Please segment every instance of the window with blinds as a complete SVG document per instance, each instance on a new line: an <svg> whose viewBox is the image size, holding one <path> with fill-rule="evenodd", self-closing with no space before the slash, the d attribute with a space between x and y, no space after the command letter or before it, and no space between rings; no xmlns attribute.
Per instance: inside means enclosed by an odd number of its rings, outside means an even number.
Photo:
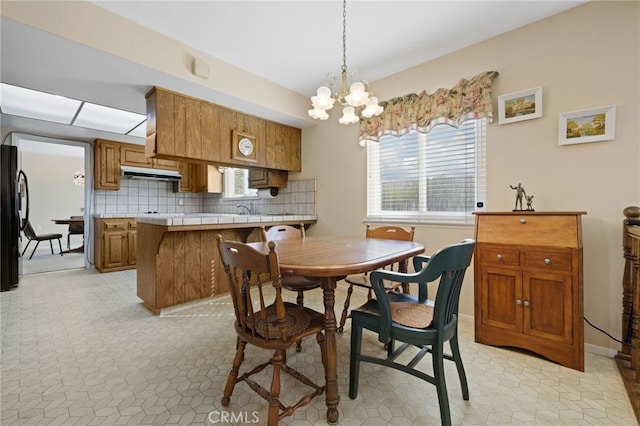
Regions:
<svg viewBox="0 0 640 426"><path fill-rule="evenodd" d="M476 203L485 201L485 165L486 119L468 120L458 128L444 124L435 126L426 134L413 131L401 136L384 136L377 142L367 142L368 162L368 181L367 212L369 220L385 220L423 222L473 223L472 213L476 208Z"/></svg>
<svg viewBox="0 0 640 426"><path fill-rule="evenodd" d="M249 169L232 168L226 167L224 170L223 178L224 186L223 198L253 198L257 197L257 189L248 187L249 173Z"/></svg>

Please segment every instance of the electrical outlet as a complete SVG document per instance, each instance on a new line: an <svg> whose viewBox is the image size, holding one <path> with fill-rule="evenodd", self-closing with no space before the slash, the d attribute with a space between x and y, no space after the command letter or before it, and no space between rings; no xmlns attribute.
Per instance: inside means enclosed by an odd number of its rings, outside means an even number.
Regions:
<svg viewBox="0 0 640 426"><path fill-rule="evenodd" d="M178 199L178 204L179 206L183 206L184 204L184 200L181 198Z"/></svg>

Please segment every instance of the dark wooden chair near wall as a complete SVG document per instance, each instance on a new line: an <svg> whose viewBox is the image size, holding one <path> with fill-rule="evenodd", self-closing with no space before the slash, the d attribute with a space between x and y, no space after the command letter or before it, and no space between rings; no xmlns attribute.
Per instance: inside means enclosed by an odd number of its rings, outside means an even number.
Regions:
<svg viewBox="0 0 640 426"><path fill-rule="evenodd" d="M41 241L49 241L51 249L51 254L54 254L53 245L52 241L56 239L58 240L59 247L61 256L63 255L61 246L61 242L62 234L53 233L49 234L45 234L37 235L29 221L27 221L24 231L23 230L24 234L28 240L28 242L23 251L22 254L23 257L27 249L32 241L36 241L36 244L28 260L32 259L32 258L38 246Z"/></svg>
<svg viewBox="0 0 640 426"><path fill-rule="evenodd" d="M84 245L84 216L71 216L70 219L74 219L83 220L82 222L75 223L71 223L68 225L67 244L67 250L70 250L70 241L71 235L83 235L83 247Z"/></svg>
<svg viewBox="0 0 640 426"><path fill-rule="evenodd" d="M437 389L442 425L451 425L449 403L444 372L444 360L455 361L461 385L463 400L469 400L469 394L465 371L460 354L457 331L457 318L460 293L465 273L471 262L475 245L474 240L465 240L459 243L445 247L430 257L416 256L413 261L416 273L402 273L380 270L371 273L370 278L376 298L370 300L360 307L351 311L352 320L349 389L349 398L357 398L360 362L370 362L405 372L435 385ZM378 341L387 344L387 357L381 358L361 354L363 328L378 334ZM387 292L384 285L385 280L418 285L418 296L391 291ZM427 353L431 353L433 377L414 367ZM406 364L396 362L397 358L409 347L417 347L420 351ZM427 283L439 280L435 302L428 299ZM444 344L448 340L452 354L444 353ZM402 342L400 347L394 351L395 341Z"/></svg>
<svg viewBox="0 0 640 426"><path fill-rule="evenodd" d="M286 361L286 351L299 340L315 335L321 351L322 364L326 369L326 346L323 332L324 328L323 323L324 314L292 303L284 302L282 298L282 281L277 253L274 242L268 242L268 252L259 251L248 245L237 241L224 241L218 234L217 241L222 263L229 281L230 292L235 312L235 328L237 335L236 354L224 390L222 405L226 407L230 404L230 398L236 384L243 381L269 403L267 425L275 426L280 419L293 414L296 409L308 404L314 397L322 394L326 387L318 385L289 366ZM286 406L280 401L280 374L282 370L311 388L311 392L303 396L294 405ZM274 352L270 360L240 375L239 370L244 359L245 348L247 344ZM269 366L273 368L272 380L269 391L250 377Z"/></svg>
<svg viewBox="0 0 640 426"><path fill-rule="evenodd" d="M415 227L411 226L410 231L402 227L389 225L374 227L367 225L365 234L367 238L374 238L407 241L413 241L415 233ZM349 285L338 329L338 332L342 332L349 314L349 308L354 285L368 290L368 299L372 299L373 290L370 282L368 273L346 276L345 280ZM407 263L405 261L390 266L386 269L402 272L407 272ZM403 285L401 283L385 281L385 290L395 290ZM403 286L403 292L408 292L408 287Z"/></svg>
<svg viewBox="0 0 640 426"><path fill-rule="evenodd" d="M286 239L305 239L305 233L304 224L301 223L298 228L286 225L277 225L271 227L267 230L262 226L262 241L276 241ZM298 276L286 275L282 277L282 287L287 290L297 292L297 297L296 301L299 306L304 306L304 292L310 290L316 289L320 286L319 282L310 280L304 277ZM296 348L297 353L301 351L301 342L297 342Z"/></svg>

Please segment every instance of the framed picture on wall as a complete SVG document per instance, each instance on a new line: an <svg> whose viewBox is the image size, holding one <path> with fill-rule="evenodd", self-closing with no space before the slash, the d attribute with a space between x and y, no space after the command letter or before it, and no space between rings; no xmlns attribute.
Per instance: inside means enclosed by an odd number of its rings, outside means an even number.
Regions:
<svg viewBox="0 0 640 426"><path fill-rule="evenodd" d="M500 96L498 97L499 124L507 124L542 117L542 86Z"/></svg>
<svg viewBox="0 0 640 426"><path fill-rule="evenodd" d="M559 145L565 145L603 141L615 139L615 123L616 105L610 105L608 106L600 107L564 113L560 113L559 134Z"/></svg>

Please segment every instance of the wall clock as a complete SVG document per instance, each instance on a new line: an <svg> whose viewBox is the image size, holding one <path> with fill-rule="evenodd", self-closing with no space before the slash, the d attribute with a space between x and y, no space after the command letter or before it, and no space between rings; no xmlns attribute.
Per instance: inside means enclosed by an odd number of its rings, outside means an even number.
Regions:
<svg viewBox="0 0 640 426"><path fill-rule="evenodd" d="M233 130L232 137L232 150L231 157L233 159L251 162L257 162L257 138L253 135L235 130Z"/></svg>

